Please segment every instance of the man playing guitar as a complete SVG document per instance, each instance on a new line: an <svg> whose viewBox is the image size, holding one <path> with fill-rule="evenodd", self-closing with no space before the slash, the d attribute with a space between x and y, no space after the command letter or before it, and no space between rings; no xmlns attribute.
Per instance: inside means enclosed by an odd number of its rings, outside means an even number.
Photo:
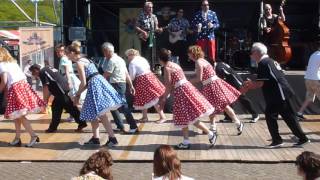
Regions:
<svg viewBox="0 0 320 180"><path fill-rule="evenodd" d="M209 4L208 0L202 0L202 3L201 10L197 12L194 16L192 23L193 29L196 29L195 30L197 34L197 39L196 44L199 45L211 61L215 61L215 51L216 53L215 46L215 39L214 30L218 28L219 28L219 22L217 16L215 12L210 10L209 8Z"/></svg>
<svg viewBox="0 0 320 180"><path fill-rule="evenodd" d="M187 50L186 52L187 46L187 42L186 35L192 33L192 32L189 28L190 26L189 21L183 17L184 10L182 9L178 9L176 17L170 20L170 21L167 28L169 33L169 43L170 41L169 48L173 54L171 55L178 57L180 61L183 66L188 65L184 63L187 62Z"/></svg>
<svg viewBox="0 0 320 180"><path fill-rule="evenodd" d="M153 3L149 1L148 1L144 3L144 7L137 19L136 27L135 28L141 40L141 53L145 58L151 62L151 67L153 67L154 63L153 55L152 51L154 46L155 46L154 42L154 33L157 32L161 33L163 29L158 27L158 20L155 14L153 14Z"/></svg>

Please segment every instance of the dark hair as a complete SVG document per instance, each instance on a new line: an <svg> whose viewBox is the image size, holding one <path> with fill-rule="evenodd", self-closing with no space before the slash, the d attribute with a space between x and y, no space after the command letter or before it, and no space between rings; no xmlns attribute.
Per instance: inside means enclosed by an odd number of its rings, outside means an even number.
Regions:
<svg viewBox="0 0 320 180"><path fill-rule="evenodd" d="M34 64L29 67L29 71L33 72L35 70L40 70L41 68L42 67L38 64Z"/></svg>
<svg viewBox="0 0 320 180"><path fill-rule="evenodd" d="M65 45L61 43L57 44L55 47L55 49L59 49L63 47L65 47Z"/></svg>
<svg viewBox="0 0 320 180"><path fill-rule="evenodd" d="M164 62L166 62L170 61L171 57L171 53L168 49L162 48L161 47L159 54L159 59Z"/></svg>
<svg viewBox="0 0 320 180"><path fill-rule="evenodd" d="M319 177L320 177L320 155L308 151L304 151L299 155L297 156L295 164L297 165L300 170L304 172L306 180L314 180Z"/></svg>
<svg viewBox="0 0 320 180"><path fill-rule="evenodd" d="M153 169L154 175L158 177L166 175L169 179L170 180L175 180L180 178L181 176L181 164L179 158L178 158L176 153L172 147L168 145L162 145L156 149L154 155L153 165Z"/></svg>
<svg viewBox="0 0 320 180"><path fill-rule="evenodd" d="M110 167L113 165L113 161L111 155L107 149L100 149L99 151L91 155L85 163L80 171L80 175L84 175L88 173L93 171L98 175L103 178L110 180L114 179L113 178L112 174L111 169Z"/></svg>

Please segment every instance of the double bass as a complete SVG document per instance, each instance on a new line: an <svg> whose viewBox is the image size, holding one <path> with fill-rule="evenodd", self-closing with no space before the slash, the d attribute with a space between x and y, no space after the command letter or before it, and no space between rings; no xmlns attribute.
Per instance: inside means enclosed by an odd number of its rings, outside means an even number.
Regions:
<svg viewBox="0 0 320 180"><path fill-rule="evenodd" d="M277 61L282 64L285 64L289 62L292 56L292 52L288 42L290 37L290 31L282 19L278 18L277 19L271 30L269 37L269 53L270 57L271 57ZM282 0L280 7L284 7L285 0Z"/></svg>

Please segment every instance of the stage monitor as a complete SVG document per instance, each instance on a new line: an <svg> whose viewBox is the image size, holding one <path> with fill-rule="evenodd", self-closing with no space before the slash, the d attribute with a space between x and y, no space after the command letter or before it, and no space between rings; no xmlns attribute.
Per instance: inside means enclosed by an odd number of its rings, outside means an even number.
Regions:
<svg viewBox="0 0 320 180"><path fill-rule="evenodd" d="M85 41L86 39L86 28L84 27L70 27L69 30L69 40L72 41L76 40Z"/></svg>

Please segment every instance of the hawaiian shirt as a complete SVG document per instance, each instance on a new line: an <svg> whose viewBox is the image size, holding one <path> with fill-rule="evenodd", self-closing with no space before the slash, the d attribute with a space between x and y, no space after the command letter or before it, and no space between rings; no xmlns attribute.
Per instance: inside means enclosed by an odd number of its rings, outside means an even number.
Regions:
<svg viewBox="0 0 320 180"><path fill-rule="evenodd" d="M150 31L155 29L156 28L155 25L158 24L158 20L156 16L157 15L152 14L150 15L146 15L143 10L139 15L137 21L137 27L138 27L144 30L145 31Z"/></svg>
<svg viewBox="0 0 320 180"><path fill-rule="evenodd" d="M207 39L211 40L215 38L214 34L214 30L218 28L219 28L219 22L216 14L214 11L208 10L206 19L203 15L203 13L200 9L194 16L194 20L193 18L192 25L193 29L197 31L197 25L201 23L202 27L202 29L200 33L198 33L197 40L203 39ZM212 29L208 27L208 23L211 22L213 25Z"/></svg>
<svg viewBox="0 0 320 180"><path fill-rule="evenodd" d="M182 34L181 34L184 40L186 40L186 37L187 33L186 35L187 29L188 29L190 25L188 20L184 18L179 18L181 19L176 18L172 18L174 19L171 19L168 26L168 30L171 32L177 32L181 30L182 30Z"/></svg>

